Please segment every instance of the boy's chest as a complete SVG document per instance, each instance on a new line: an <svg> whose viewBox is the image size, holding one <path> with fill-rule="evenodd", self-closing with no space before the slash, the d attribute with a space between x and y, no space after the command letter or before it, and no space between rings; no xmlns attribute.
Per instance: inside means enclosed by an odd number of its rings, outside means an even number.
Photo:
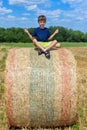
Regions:
<svg viewBox="0 0 87 130"><path fill-rule="evenodd" d="M37 32L37 36L40 37L47 37L48 34L46 30L41 30Z"/></svg>

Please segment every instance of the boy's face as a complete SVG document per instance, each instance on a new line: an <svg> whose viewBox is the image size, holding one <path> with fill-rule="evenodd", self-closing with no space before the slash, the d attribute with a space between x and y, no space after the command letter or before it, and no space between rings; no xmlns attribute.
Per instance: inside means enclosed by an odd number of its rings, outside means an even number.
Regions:
<svg viewBox="0 0 87 130"><path fill-rule="evenodd" d="M45 25L46 21L45 20L41 20L38 22L40 27L41 28L43 29Z"/></svg>

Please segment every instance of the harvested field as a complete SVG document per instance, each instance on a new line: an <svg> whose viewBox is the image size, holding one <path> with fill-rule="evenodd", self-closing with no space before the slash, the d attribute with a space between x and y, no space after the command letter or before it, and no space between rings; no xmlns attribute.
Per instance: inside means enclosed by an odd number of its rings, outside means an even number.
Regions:
<svg viewBox="0 0 87 130"><path fill-rule="evenodd" d="M78 91L79 95L78 100L79 107L78 110L79 118L78 123L72 126L73 127L65 128L55 128L55 130L87 130L87 47L75 48L75 47L73 48L66 48L70 50L71 50L77 61L77 67L78 65L77 71L78 75L77 79ZM5 103L4 90L4 82L5 74L4 76L5 68L5 63L8 52L10 48L8 47L0 47L0 130L8 130L7 122L6 113ZM11 129L13 130L17 130L19 129L13 128ZM20 128L23 130L28 130L25 128ZM40 128L39 130L41 130Z"/></svg>

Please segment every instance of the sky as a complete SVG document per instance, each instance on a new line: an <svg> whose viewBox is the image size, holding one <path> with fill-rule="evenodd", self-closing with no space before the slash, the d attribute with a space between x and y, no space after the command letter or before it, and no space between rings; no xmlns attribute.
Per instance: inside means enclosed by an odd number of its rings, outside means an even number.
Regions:
<svg viewBox="0 0 87 130"><path fill-rule="evenodd" d="M47 18L47 22L45 26L47 27L54 26L62 26L69 29L78 30L86 33L87 31L87 0L0 0L0 27L8 28L13 27L19 27L23 28L38 27L38 24L37 19L39 15L45 15Z"/></svg>

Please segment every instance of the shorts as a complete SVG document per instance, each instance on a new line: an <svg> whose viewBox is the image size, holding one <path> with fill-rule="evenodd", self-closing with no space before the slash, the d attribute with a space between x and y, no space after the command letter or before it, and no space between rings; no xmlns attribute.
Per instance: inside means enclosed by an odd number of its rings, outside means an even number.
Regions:
<svg viewBox="0 0 87 130"><path fill-rule="evenodd" d="M51 43L53 41L48 41L50 42L38 42L43 48L47 48Z"/></svg>

